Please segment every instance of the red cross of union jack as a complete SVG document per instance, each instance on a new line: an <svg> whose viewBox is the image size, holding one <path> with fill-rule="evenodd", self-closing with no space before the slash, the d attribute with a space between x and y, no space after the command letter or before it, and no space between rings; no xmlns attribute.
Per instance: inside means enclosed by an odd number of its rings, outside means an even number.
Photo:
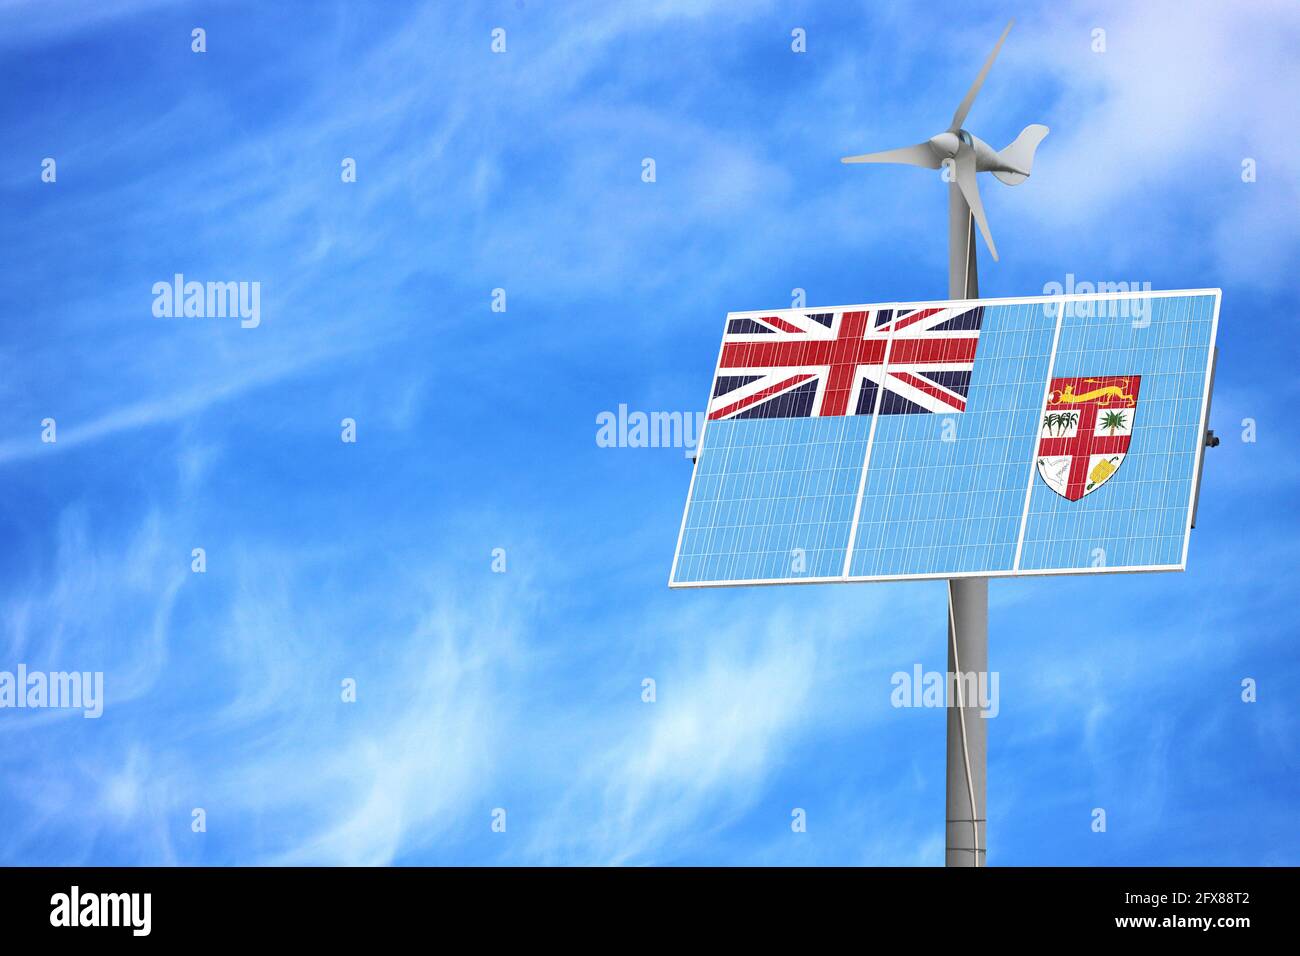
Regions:
<svg viewBox="0 0 1300 956"><path fill-rule="evenodd" d="M962 307L818 312L793 310L761 316L729 318L709 408L708 419L838 416L859 414L948 413L965 411L983 308Z"/></svg>

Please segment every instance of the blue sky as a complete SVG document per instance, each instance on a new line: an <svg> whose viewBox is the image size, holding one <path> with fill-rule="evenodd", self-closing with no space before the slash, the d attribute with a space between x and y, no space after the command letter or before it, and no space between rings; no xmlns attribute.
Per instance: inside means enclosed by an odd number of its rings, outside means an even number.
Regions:
<svg viewBox="0 0 1300 956"><path fill-rule="evenodd" d="M1032 121L1052 127L1025 186L980 185L1002 262L981 261L984 295L1034 295L1067 278L1224 289L1211 450L1186 574L992 582L990 663L1001 675L1001 711L989 728L990 864L1299 864L1300 672L1295 653L1297 444L1293 269L1300 247L1293 99L1300 14L1291 3L1258 3L1249 17L1217 4L725 4L446 4L38 2L0 2L6 94L0 102L0 300L7 318L0 356L0 669L104 671L106 701L98 721L69 710L0 710L0 863L17 864L455 863L941 864L945 719L940 711L890 707L892 673L946 666L942 583L670 592L665 586L690 472L681 449L598 448L600 411L702 409L726 311L787 306L796 287L815 305L944 297L947 292L943 184L913 169L841 167L838 156L914 143L943 128L1010 14L1019 19L966 125L998 147ZM193 279L261 282L261 324L153 317L151 286L180 272ZM190 52L192 28L207 29L207 53ZM207 573L190 572L193 547L207 550ZM492 28L506 29L507 53L490 52ZM357 420L356 444L339 441L343 418ZM1244 677L1258 681L1258 702L1240 701ZM342 158L356 159L357 182L340 182ZM793 28L807 30L807 53L790 51ZM790 831L794 807L807 810L807 833ZM1106 808L1107 833L1090 831L1094 807ZM492 809L507 809L507 832L491 832ZM642 158L655 158L657 182L641 182ZM43 158L57 160L57 182L41 182ZM339 700L344 678L357 681L357 702ZM657 681L657 702L641 702L643 678ZM193 808L207 811L207 832L191 832ZM491 311L492 289L506 289L507 312ZM42 419L57 420L57 442L42 442Z"/></svg>

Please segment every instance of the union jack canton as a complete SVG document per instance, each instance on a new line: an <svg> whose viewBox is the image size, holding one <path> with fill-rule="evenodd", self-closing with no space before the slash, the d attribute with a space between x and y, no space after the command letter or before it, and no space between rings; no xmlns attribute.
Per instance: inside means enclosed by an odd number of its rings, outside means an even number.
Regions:
<svg viewBox="0 0 1300 956"><path fill-rule="evenodd" d="M948 413L965 411L983 311L981 306L899 310L889 309L823 312L789 311L758 317L732 317L728 322L709 407L708 419L816 417L873 414Z"/></svg>

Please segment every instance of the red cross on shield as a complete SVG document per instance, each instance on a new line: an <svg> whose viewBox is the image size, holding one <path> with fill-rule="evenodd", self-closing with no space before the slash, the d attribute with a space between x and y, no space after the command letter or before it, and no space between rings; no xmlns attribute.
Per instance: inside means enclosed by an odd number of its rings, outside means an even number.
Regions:
<svg viewBox="0 0 1300 956"><path fill-rule="evenodd" d="M1037 451L1037 465L1040 476L1053 491L1071 501L1077 501L1101 487L1118 471L1128 451L1136 419L1140 375L1056 378L1052 380L1040 427L1040 438Z"/></svg>

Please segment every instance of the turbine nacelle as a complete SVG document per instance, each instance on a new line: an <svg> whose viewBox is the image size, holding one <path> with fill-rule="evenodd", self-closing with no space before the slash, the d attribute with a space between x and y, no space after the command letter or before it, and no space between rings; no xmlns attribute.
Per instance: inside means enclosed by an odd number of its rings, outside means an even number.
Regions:
<svg viewBox="0 0 1300 956"><path fill-rule="evenodd" d="M984 141L962 128L955 132L947 131L930 138L927 142L930 148L941 161L957 158L963 146L970 148L974 151L977 172L1002 172L1016 174L1024 178L1029 177L1029 167L1023 168L1014 164L1011 157L994 149Z"/></svg>

